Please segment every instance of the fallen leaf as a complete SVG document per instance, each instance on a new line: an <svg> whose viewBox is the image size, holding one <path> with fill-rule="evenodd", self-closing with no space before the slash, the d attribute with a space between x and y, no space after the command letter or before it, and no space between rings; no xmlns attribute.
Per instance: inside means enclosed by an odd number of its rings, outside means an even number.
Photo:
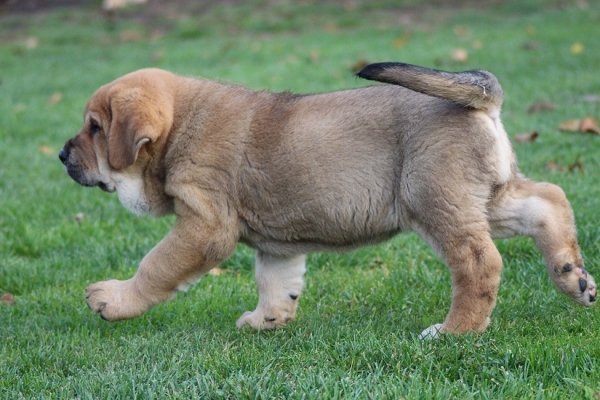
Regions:
<svg viewBox="0 0 600 400"><path fill-rule="evenodd" d="M583 53L585 49L585 47L582 43L576 42L571 46L570 51L571 54L575 55Z"/></svg>
<svg viewBox="0 0 600 400"><path fill-rule="evenodd" d="M571 119L573 120L567 120L562 122L559 127L559 130L564 131L574 132L578 131L581 124L581 120L575 119Z"/></svg>
<svg viewBox="0 0 600 400"><path fill-rule="evenodd" d="M546 169L552 171L561 171L565 169L565 168L559 165L554 161L550 161L546 166Z"/></svg>
<svg viewBox="0 0 600 400"><path fill-rule="evenodd" d="M50 97L47 102L48 105L54 105L58 103L62 100L62 93L58 92L54 92Z"/></svg>
<svg viewBox="0 0 600 400"><path fill-rule="evenodd" d="M25 48L28 49L35 49L39 47L39 39L35 37L29 37L25 39L24 44Z"/></svg>
<svg viewBox="0 0 600 400"><path fill-rule="evenodd" d="M136 30L126 30L122 32L121 32L119 36L120 41L123 42L136 42L141 40L142 38L142 33Z"/></svg>
<svg viewBox="0 0 600 400"><path fill-rule="evenodd" d="M40 144L39 150L42 154L49 155L53 155L57 153L57 151L55 148L42 144L41 146Z"/></svg>
<svg viewBox="0 0 600 400"><path fill-rule="evenodd" d="M581 122L580 127L580 131L586 133L595 133L600 134L600 128L598 127L598 123L596 119L592 117L585 117Z"/></svg>
<svg viewBox="0 0 600 400"><path fill-rule="evenodd" d="M584 170L583 164L580 161L579 155L576 160L571 164L567 166L560 165L554 161L549 162L546 166L547 170L559 172L563 172L567 171L572 173L576 170L580 170L583 174Z"/></svg>
<svg viewBox="0 0 600 400"><path fill-rule="evenodd" d="M410 42L410 40L412 36L412 32L410 31L404 31L402 35L394 40L392 44L395 49L406 47Z"/></svg>
<svg viewBox="0 0 600 400"><path fill-rule="evenodd" d="M473 49L478 50L482 49L483 47L483 43L479 40L474 40L471 45Z"/></svg>
<svg viewBox="0 0 600 400"><path fill-rule="evenodd" d="M535 51L540 50L541 46L539 42L535 41L526 41L528 42L524 42L521 46L523 49L531 51Z"/></svg>
<svg viewBox="0 0 600 400"><path fill-rule="evenodd" d="M14 305L15 300L13 295L9 293L6 293L1 296L0 297L0 303L5 303L9 305Z"/></svg>
<svg viewBox="0 0 600 400"><path fill-rule="evenodd" d="M164 57L164 50L157 50L151 54L150 59L153 62L157 62L161 61Z"/></svg>
<svg viewBox="0 0 600 400"><path fill-rule="evenodd" d="M454 34L458 37L464 39L469 37L470 35L468 28L466 26L458 25L453 28L453 30Z"/></svg>
<svg viewBox="0 0 600 400"><path fill-rule="evenodd" d="M406 39L402 38L395 38L392 44L394 49L402 48L407 46L408 42Z"/></svg>
<svg viewBox="0 0 600 400"><path fill-rule="evenodd" d="M456 48L458 49L454 49L451 53L451 56L453 60L461 63L466 63L468 60L468 53L465 49L461 48Z"/></svg>
<svg viewBox="0 0 600 400"><path fill-rule="evenodd" d="M542 101L535 103L530 106L527 111L529 113L534 113L548 111L552 111L556 109L557 107L555 104L547 101Z"/></svg>
<svg viewBox="0 0 600 400"><path fill-rule="evenodd" d="M359 60L352 64L349 68L351 72L356 73L357 73L370 64L370 62L364 59L359 59Z"/></svg>
<svg viewBox="0 0 600 400"><path fill-rule="evenodd" d="M217 267L211 269L208 274L212 276L218 276L229 272L228 270Z"/></svg>
<svg viewBox="0 0 600 400"><path fill-rule="evenodd" d="M539 136L539 132L534 131L533 132L520 134L515 135L514 138L515 142L520 143L534 142Z"/></svg>
<svg viewBox="0 0 600 400"><path fill-rule="evenodd" d="M574 163L568 166L568 170L569 172L573 172L577 169L581 171L582 172L584 172L584 170L583 166L579 160L578 158Z"/></svg>
<svg viewBox="0 0 600 400"><path fill-rule="evenodd" d="M314 64L318 63L320 60L320 52L316 50L312 50L309 54L308 57L309 61Z"/></svg>
<svg viewBox="0 0 600 400"><path fill-rule="evenodd" d="M569 120L562 122L559 127L560 131L570 132L593 133L600 134L600 128L596 119L592 117L587 117L581 120L577 119Z"/></svg>
<svg viewBox="0 0 600 400"><path fill-rule="evenodd" d="M325 29L326 27L327 32L331 33L335 33L339 31L339 27L336 23L332 22L331 22L327 24L326 25Z"/></svg>

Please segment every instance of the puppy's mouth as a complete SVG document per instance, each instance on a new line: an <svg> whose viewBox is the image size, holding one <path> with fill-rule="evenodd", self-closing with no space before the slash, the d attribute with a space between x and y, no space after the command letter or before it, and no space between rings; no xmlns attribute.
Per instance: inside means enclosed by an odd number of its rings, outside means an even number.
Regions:
<svg viewBox="0 0 600 400"><path fill-rule="evenodd" d="M106 192L111 193L116 191L115 185L111 182L107 183L96 179L92 179L89 177L78 168L76 168L67 165L65 169L68 175L75 181L79 184L86 187L93 187L98 186L102 190Z"/></svg>

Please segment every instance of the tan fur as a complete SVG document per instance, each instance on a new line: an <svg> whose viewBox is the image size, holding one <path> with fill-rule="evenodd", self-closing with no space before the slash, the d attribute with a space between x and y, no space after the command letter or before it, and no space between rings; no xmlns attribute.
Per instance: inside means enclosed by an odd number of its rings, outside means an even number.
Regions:
<svg viewBox="0 0 600 400"><path fill-rule="evenodd" d="M523 235L533 236L545 259L552 280L560 290L584 306L596 300L596 284L585 270L577 243L572 211L561 189L551 184L530 182L518 172L509 141L498 117L503 94L493 75L479 72L451 73L398 64L372 67L366 77L426 91L431 97L399 86L388 85L307 96L256 91L206 80L180 77L157 69L139 70L100 88L87 103L82 130L65 144L60 156L70 176L81 184L117 192L124 205L135 213L159 216L173 213L178 217L170 233L142 260L135 276L127 281L104 281L89 286L87 301L91 309L110 321L135 317L166 300L231 255L240 240L257 249L256 277L260 299L256 311L245 313L237 323L260 329L277 327L293 319L302 289L306 253L316 251L339 251L386 240L403 231L416 231L448 265L452 275L453 301L445 323L430 328L428 333L484 331L495 304L503 263L492 239Z"/></svg>

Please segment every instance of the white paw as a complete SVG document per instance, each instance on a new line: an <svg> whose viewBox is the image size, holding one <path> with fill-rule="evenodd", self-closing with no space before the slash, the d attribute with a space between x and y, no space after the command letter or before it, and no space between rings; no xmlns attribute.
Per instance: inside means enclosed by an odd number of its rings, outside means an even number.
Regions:
<svg viewBox="0 0 600 400"><path fill-rule="evenodd" d="M443 324L436 324L431 326L426 329L419 335L419 339L422 340L430 340L439 338L442 333L440 332L442 328Z"/></svg>

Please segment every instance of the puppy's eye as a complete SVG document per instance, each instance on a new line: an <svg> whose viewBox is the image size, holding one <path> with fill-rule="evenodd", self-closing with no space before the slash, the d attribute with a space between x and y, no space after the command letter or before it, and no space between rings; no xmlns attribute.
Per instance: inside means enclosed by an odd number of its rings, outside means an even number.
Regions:
<svg viewBox="0 0 600 400"><path fill-rule="evenodd" d="M90 122L90 134L92 135L94 135L103 129L98 125L98 123L96 121L92 120Z"/></svg>

